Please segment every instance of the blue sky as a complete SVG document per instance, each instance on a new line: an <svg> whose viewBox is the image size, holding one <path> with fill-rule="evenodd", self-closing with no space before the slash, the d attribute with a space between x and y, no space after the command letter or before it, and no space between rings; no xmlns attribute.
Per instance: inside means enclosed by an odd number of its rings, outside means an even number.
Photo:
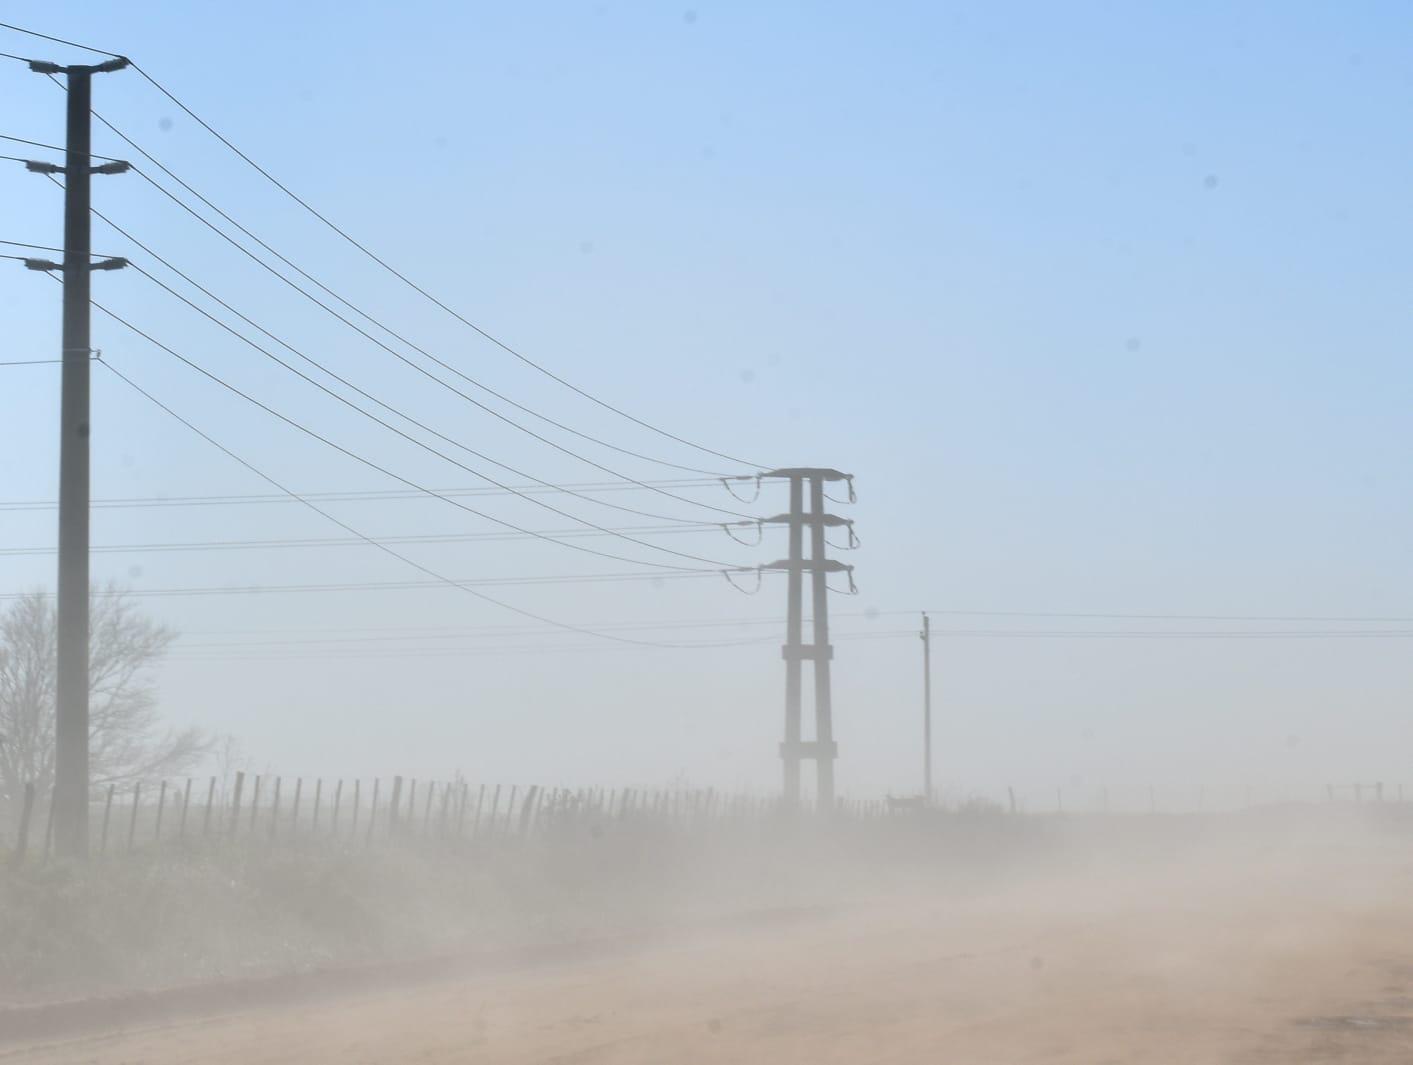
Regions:
<svg viewBox="0 0 1413 1065"><path fill-rule="evenodd" d="M6 21L129 54L185 103L327 215L487 329L580 385L683 436L754 462L835 465L858 475L859 598L835 600L846 634L912 630L917 610L1364 617L1410 615L1407 312L1412 154L1400 120L1413 102L1407 14L1397 5L684 4L126 6L17 4ZM1409 675L1399 639L1027 639L982 637L974 629L1351 629L1335 624L943 617L937 655L940 766L955 792L1093 793L1214 793L1319 794L1326 780L1399 779ZM260 763L292 773L453 772L510 779L774 784L782 668L767 644L734 649L280 661L206 661L179 646L160 678L169 714L239 735ZM99 78L94 107L174 172L330 287L490 386L587 433L676 461L702 459L583 402L477 338L358 256L254 174L132 71ZM492 457L556 483L600 476L468 407L310 307L132 175L97 179L94 204L158 253L294 346ZM97 297L227 380L422 484L459 488L476 479L354 417L129 272L99 277ZM394 643L418 627L518 623L453 591L148 600L192 644L378 627ZM303 490L396 487L251 409L99 316L94 336L105 357L244 457ZM841 785L861 793L915 787L918 644L906 636L841 643L837 664ZM102 373L95 389L95 497L266 491L267 487ZM353 549L102 556L94 571L141 588L416 578L392 559ZM529 609L589 625L778 617L782 587L746 600L717 579L663 584L510 588L499 594ZM341 535L313 514L276 506L100 513L95 544ZM0 368L4 499L53 497L57 372ZM459 578L623 570L552 544L419 548L418 558ZM58 286L16 268L0 290L12 359L57 348ZM60 194L11 163L0 174L5 239L56 243ZM8 134L59 143L63 96L14 62L0 69ZM483 531L487 526L437 502L341 509L372 535ZM667 545L746 565L784 552L780 542L749 550L706 532ZM48 543L52 513L0 518L0 547ZM6 591L50 582L51 558L0 558ZM498 498L485 508L530 528L563 528L564 518ZM72 62L82 54L0 31L0 50ZM98 222L94 245L174 278ZM611 467L644 479L664 469L595 451ZM625 516L571 500L572 512L611 525ZM96 151L134 155L100 128Z"/></svg>

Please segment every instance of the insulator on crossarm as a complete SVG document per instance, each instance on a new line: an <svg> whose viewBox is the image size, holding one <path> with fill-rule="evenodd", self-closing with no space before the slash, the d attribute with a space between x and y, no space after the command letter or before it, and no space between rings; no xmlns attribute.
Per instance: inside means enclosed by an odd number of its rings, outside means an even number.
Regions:
<svg viewBox="0 0 1413 1065"><path fill-rule="evenodd" d="M748 595L755 595L760 591L763 580L763 575L760 569L756 567L755 571L757 578L757 582L755 588L749 590L740 586L732 577L732 572L748 572L747 568L734 571L725 569L721 571L727 581L734 589L743 594Z"/></svg>
<svg viewBox="0 0 1413 1065"><path fill-rule="evenodd" d="M743 504L753 504L759 499L761 488L761 476L757 474L754 478L755 484L755 493L751 499L746 499L736 493L731 484L731 480L751 480L750 476L724 477L720 478L723 485L732 497Z"/></svg>

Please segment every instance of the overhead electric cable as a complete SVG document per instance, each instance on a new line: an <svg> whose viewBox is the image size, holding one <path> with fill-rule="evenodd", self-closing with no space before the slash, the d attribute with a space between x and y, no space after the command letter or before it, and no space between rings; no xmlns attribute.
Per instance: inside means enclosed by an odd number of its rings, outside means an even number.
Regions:
<svg viewBox="0 0 1413 1065"><path fill-rule="evenodd" d="M446 381L370 333L281 273L200 214L138 167L132 167L133 171L207 228L259 266L307 300L382 350L420 374L495 418L557 450L613 476L640 483L637 479L608 467L529 428L489 406ZM631 456L687 472L718 475L711 471L664 461L619 447L601 439L578 431L517 402L471 377L407 340L338 295L331 292L333 296L399 341L488 394L514 407L572 434ZM189 282L195 283L95 209L94 214ZM153 162L233 225L247 233L240 225L207 201L159 163ZM739 512L699 502L692 504L741 517ZM315 279L309 278L313 284L330 291ZM303 270L291 263L291 267L303 275ZM279 253L272 250L272 254L287 262ZM251 239L264 244L251 234Z"/></svg>
<svg viewBox="0 0 1413 1065"><path fill-rule="evenodd" d="M581 388L532 359L476 324L433 295L354 238L290 189L238 148L138 64L134 62L132 68L181 110L263 177L340 237L415 292L488 341L529 367L585 399L649 431L697 451L740 465L756 469L771 468L770 464L751 462L694 442L637 417Z"/></svg>
<svg viewBox="0 0 1413 1065"><path fill-rule="evenodd" d="M440 583L460 590L490 604L553 627L612 642L646 646L670 647L675 645L654 641L641 640L597 631L557 620L505 602L439 573L368 536L307 499L301 499L304 505L337 526L377 547L385 553ZM288 487L230 450L108 363L101 363L106 369L191 431L279 491L300 498Z"/></svg>
<svg viewBox="0 0 1413 1065"><path fill-rule="evenodd" d="M277 493L256 494L96 498L91 500L90 506L97 509L127 508L246 505L295 502L289 496ZM379 502L389 500L424 500L428 498L425 492L403 489L384 490L315 491L301 493L303 497L344 502ZM436 495L463 496L487 496L543 492L548 490L536 485L517 485L505 491L493 488L446 488L434 490ZM0 502L0 511L52 510L58 507L57 500L13 500ZM633 490L634 486L620 482L580 482L569 486L581 492L611 492ZM689 482L675 483L675 487L682 488L719 483L714 480L695 485Z"/></svg>
<svg viewBox="0 0 1413 1065"><path fill-rule="evenodd" d="M630 457L684 471L708 474L716 472L674 462L626 448L575 428L519 402L470 375L407 338L309 273L250 230L177 175L104 117L95 112L94 117L128 145L218 216L310 283L389 336L472 386L518 410L570 434ZM133 172L224 240L311 302L390 353L407 360L272 267L199 213L139 167L132 166ZM449 383L410 362L417 370L469 402L476 402Z"/></svg>
<svg viewBox="0 0 1413 1065"><path fill-rule="evenodd" d="M91 301L93 306L112 319L218 385L309 437L382 474L467 512L520 533L530 534L531 530L468 506L451 497L441 495L323 436L297 420L285 415L228 382L164 344L96 301ZM659 563L617 555L574 543L539 537L547 542L559 544L568 548L616 561L668 570L682 570L691 568L667 563ZM381 423L395 433L473 474L496 484L493 480L387 424ZM337 398L356 409L362 409L334 393ZM369 417L381 422L376 416L363 412ZM656 549L679 554L661 547ZM305 377L299 370L290 371Z"/></svg>
<svg viewBox="0 0 1413 1065"><path fill-rule="evenodd" d="M390 412L451 445L503 469L547 487L560 487L471 448L458 440L437 430L361 388L262 326L199 283L95 209L94 214L177 276L267 338L336 381ZM153 276L139 264L130 263L134 269L189 307L268 357L272 356L192 301ZM573 453L568 452L599 469L674 500L736 517L749 519L749 515L682 497L645 482L623 476ZM690 520L598 500L589 500L605 507L661 521L683 521Z"/></svg>
<svg viewBox="0 0 1413 1065"><path fill-rule="evenodd" d="M289 364L184 297L136 264L131 264L135 270L233 336L334 399L412 444L503 490L510 490L508 486L475 468L465 464L391 424ZM364 397L431 434L496 465L504 465L457 442L394 408L295 349L290 348L301 358ZM717 560L652 544L621 533L619 538L636 545L716 567L731 565ZM533 496L521 496L525 500L561 516L601 532L609 533L607 528L580 517ZM523 471L504 466L518 476L531 477ZM637 560L608 556L631 562ZM516 531L527 532L517 526Z"/></svg>
<svg viewBox="0 0 1413 1065"><path fill-rule="evenodd" d="M130 543L90 545L93 553L125 554L134 553L172 553L253 550L307 549L367 545L361 538L302 538ZM410 535L378 537L383 543L437 545L479 542L501 542L536 538L540 535L567 538L599 536L600 531L581 529L539 530L532 536L509 532ZM643 535L693 534L720 530L719 525L703 524L696 527L672 526L646 526L615 530ZM44 556L56 553L56 545L27 547L0 547L0 557Z"/></svg>

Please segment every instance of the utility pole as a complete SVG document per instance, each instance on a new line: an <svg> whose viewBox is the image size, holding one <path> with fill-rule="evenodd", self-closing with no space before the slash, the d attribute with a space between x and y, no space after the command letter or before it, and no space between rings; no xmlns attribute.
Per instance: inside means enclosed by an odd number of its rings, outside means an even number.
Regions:
<svg viewBox="0 0 1413 1065"><path fill-rule="evenodd" d="M932 725L931 702L930 653L930 620L925 611L922 615L923 628L920 634L923 646L924 710L924 800L927 805L931 805L933 801L932 766Z"/></svg>
<svg viewBox="0 0 1413 1065"><path fill-rule="evenodd" d="M833 740L830 662L834 653L828 637L827 575L833 572L847 572L852 586L852 567L826 558L825 529L832 527L848 527L852 538L852 520L825 513L824 485L829 482L848 481L852 500L852 477L831 468L786 468L764 473L763 478L789 480L790 512L770 518L765 522L788 525L789 558L761 567L787 571L787 638L781 652L786 664L785 737L779 748L783 764L784 795L787 806L798 807L800 800L800 762L813 757L817 773L816 798L820 810L829 811L834 807L834 760L837 756L837 743ZM814 663L815 720L813 741L802 738L802 663L807 659ZM811 574L812 640L806 644L803 638L803 579L806 572ZM810 529L810 556L804 555L804 531ZM805 509L806 482L809 488L809 511Z"/></svg>
<svg viewBox="0 0 1413 1065"><path fill-rule="evenodd" d="M56 853L69 858L85 858L88 852L89 734L89 591L90 423L90 276L93 269L117 269L127 264L122 259L91 262L90 175L123 173L129 164L112 162L93 168L91 153L91 75L117 71L129 66L128 59L118 57L99 64L66 66L32 60L31 71L67 77L67 130L65 166L29 162L32 172L63 174L65 191L63 265L37 260L26 260L29 269L61 271L63 283L61 417L57 606L56 747L53 816Z"/></svg>

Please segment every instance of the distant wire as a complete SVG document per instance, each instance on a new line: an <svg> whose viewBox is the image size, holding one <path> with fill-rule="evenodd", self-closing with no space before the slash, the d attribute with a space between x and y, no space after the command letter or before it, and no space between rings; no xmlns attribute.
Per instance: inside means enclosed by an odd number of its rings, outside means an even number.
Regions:
<svg viewBox="0 0 1413 1065"><path fill-rule="evenodd" d="M331 230L404 284L485 339L531 368L582 397L619 416L663 437L703 453L740 465L756 469L770 468L765 464L750 462L693 442L636 417L569 382L510 346L448 306L374 253L310 205L233 144L154 78L140 64L132 63L132 68L168 99L258 173Z"/></svg>
<svg viewBox="0 0 1413 1065"><path fill-rule="evenodd" d="M241 341L331 397L413 444L504 491L515 492L509 486L445 454L395 427L288 364L204 310L153 276L139 265L132 264L136 270L155 284ZM559 488L524 471L500 462L457 441L377 398L298 350L272 336L299 357L341 384L414 426L468 453L509 471L517 476L529 478L548 488ZM612 533L609 529L532 496L519 497L569 520L576 521L596 531L617 536L627 542L713 566L730 565L720 561L647 543L622 533ZM588 500L617 509L631 509L597 500ZM645 514L663 520L682 520L660 515Z"/></svg>
<svg viewBox="0 0 1413 1065"><path fill-rule="evenodd" d="M166 661L181 662L304 661L311 660L441 658L477 657L505 653L550 653L582 651L600 649L587 644L565 644L551 645L531 643L455 648L451 647L411 649L328 648L281 654L274 648L249 654L227 653L225 649L211 649L189 648L197 654L185 653L179 648L165 656ZM681 648L728 648L766 645L776 642L774 638L748 637L734 640L684 642L673 646ZM896 637L903 633L860 634L842 634L838 637L841 642Z"/></svg>
<svg viewBox="0 0 1413 1065"><path fill-rule="evenodd" d="M486 413L541 442L608 474L639 483L629 477L536 432L464 392L374 336L276 270L165 188L139 167L132 167L133 171L199 222L256 264L309 301L382 350L418 373ZM574 435L627 455L687 472L709 474L714 472L657 459L613 444L570 427L521 404L464 373L398 334L306 273L207 200L100 116L94 116L219 215L275 256L368 321L408 347L477 388L511 406ZM97 216L141 247L141 242L95 210ZM143 247L156 259L197 287L201 287L155 253ZM698 502L694 504L738 516L738 512Z"/></svg>
<svg viewBox="0 0 1413 1065"><path fill-rule="evenodd" d="M642 640L606 633L559 621L507 603L441 574L365 534L309 500L302 498L274 478L236 454L152 395L109 363L103 362L102 366L181 424L245 468L278 490L300 500L307 507L337 526L377 547L385 553L440 583L459 589L480 600L538 622L564 630L608 641L643 646L673 646L662 642Z"/></svg>
<svg viewBox="0 0 1413 1065"><path fill-rule="evenodd" d="M225 646L305 645L322 643L405 642L420 640L441 640L490 636L521 636L551 633L557 630L523 625L487 625L483 626L448 626L417 628L272 629L267 627L250 629L185 630L180 634L183 648L198 645L185 642L192 636L206 639L246 635L262 637L257 641L221 641L199 644L204 647ZM747 628L768 625L783 628L786 623L783 617L686 620L681 619L647 622L606 623L592 626L599 631L685 630L720 628ZM318 636L321 631L331 635Z"/></svg>
<svg viewBox="0 0 1413 1065"><path fill-rule="evenodd" d="M559 487L482 453L439 431L368 392L263 327L200 284L95 209L96 216L183 280L255 330L324 374L384 409L443 441L482 460L547 487ZM129 264L147 279L247 345L289 369L288 365L158 279L138 264ZM735 516L748 517L707 504L685 498L630 478L623 478L631 483L641 485L677 501ZM688 520L598 500L589 500L601 506L662 521ZM615 472L590 463L610 474ZM571 489L567 494L576 495Z"/></svg>
<svg viewBox="0 0 1413 1065"><path fill-rule="evenodd" d="M1315 623L1413 623L1413 616L1252 615L1226 614L1060 612L935 609L927 609L928 614L960 616L1116 620L1193 621L1216 622L1292 622ZM919 613L912 611L896 613Z"/></svg>
<svg viewBox="0 0 1413 1065"><path fill-rule="evenodd" d="M1413 638L1413 630L1274 630L1262 631L1240 630L1048 630L971 630L965 629L941 630L934 628L931 635L992 638L1087 639L1231 639L1235 640L1328 639L1398 639Z"/></svg>
<svg viewBox="0 0 1413 1065"><path fill-rule="evenodd" d="M0 244L34 250L40 250L58 254L66 254L66 249L54 246L48 246L10 240L0 240ZM100 253L90 252L91 256L95 258L116 258L113 256L107 256ZM5 256L9 258L23 259L26 257L14 256Z"/></svg>
<svg viewBox="0 0 1413 1065"><path fill-rule="evenodd" d="M714 472L665 460L614 444L599 437L583 432L531 408L488 386L405 337L307 272L200 193L96 111L93 115L112 132L222 219L316 287L392 338L471 385L524 413L580 438L628 456L687 472L710 474ZM312 303L430 379L469 402L480 404L453 386L384 344L272 267L201 215L139 167L132 166L133 172L224 240ZM537 435L489 408L483 408L525 432Z"/></svg>
<svg viewBox="0 0 1413 1065"><path fill-rule="evenodd" d="M0 139L44 149L62 154L66 154L67 149L62 146L54 145L9 135L0 134ZM89 152L89 157L107 162L119 162L124 161L113 157L98 154L93 152ZM31 160L8 156L3 157L20 162L28 162Z"/></svg>
<svg viewBox="0 0 1413 1065"><path fill-rule="evenodd" d="M163 496L91 499L90 506L94 509L242 505L297 502L285 494L244 494L240 495ZM428 498L425 492L403 489L385 490L321 491L300 493L306 498L345 502L368 502L392 500L424 500ZM437 496L487 496L522 493L531 494L546 490L534 485L520 485L506 491L493 488L448 488L435 490ZM0 511L54 510L58 505L57 499L0 501ZM584 482L567 486L583 492L604 492L633 490L635 486L620 482ZM673 485L680 488L697 486L685 481ZM715 479L701 483L715 486Z"/></svg>
<svg viewBox="0 0 1413 1065"><path fill-rule="evenodd" d="M6 29L29 36L74 48L116 58L123 58L119 53L96 48L31 30L15 25L0 22L0 29Z"/></svg>
<svg viewBox="0 0 1413 1065"><path fill-rule="evenodd" d="M162 343L96 301L91 301L95 308L210 380L295 429L384 475L443 500L458 508L517 532L530 534L531 530L465 505L449 497L443 496L323 436L296 420L277 411ZM411 443L498 487L507 487L376 417L255 345L252 345L297 375ZM663 569L681 570L689 567L622 556L573 543L540 537L547 542L617 561ZM632 541L662 552L706 563L716 569L726 564L656 545ZM552 506L548 509L594 528L600 527Z"/></svg>
<svg viewBox="0 0 1413 1065"><path fill-rule="evenodd" d="M426 580L337 582L269 585L252 584L145 588L125 588L108 591L95 590L94 595L102 597L181 598L244 595L258 596L288 594L421 590L453 586L465 589L488 587L564 586L581 584L630 583L703 579L714 575L690 572L664 575L633 573L587 574L566 574L465 579L443 578ZM19 599L33 593L16 592L0 594L0 599ZM380 546L389 541L369 539Z"/></svg>
<svg viewBox="0 0 1413 1065"><path fill-rule="evenodd" d="M36 359L32 360L18 360L0 361L0 367L12 367L42 365L55 365L62 364L64 360L60 359Z"/></svg>
<svg viewBox="0 0 1413 1065"><path fill-rule="evenodd" d="M136 63L131 63L132 68L189 116L236 154L248 164L287 195L294 199L298 204L336 232L344 239L353 245L379 265L390 272L400 280L488 340L539 372L549 377L558 383L610 411L658 434L699 451L739 464L756 468L766 468L761 464L748 462L694 443L635 417L620 409L596 397L565 380L517 351L468 320L418 286L383 260L375 255L363 245L359 243L321 214L313 209L307 202L300 198L237 148L207 123ZM327 291L392 336L418 351L425 356L471 383L475 384L491 394L516 407L564 430L604 446L642 459L693 472L710 472L669 462L629 450L580 432L519 404L512 400L495 392L446 363L438 359L407 341L396 333L352 304L338 296L277 252L217 208L174 174L138 145L110 123L100 114L93 112L94 116L114 133L158 167L171 178L175 180L209 207L219 214L283 261L298 271L312 282ZM35 36L50 40L57 40L46 35L35 33L19 27L11 27L6 24L0 24L5 27L14 29L18 32L31 34ZM164 189L139 169L135 167L133 169L166 195L173 195ZM433 375L428 374L432 379L437 381L445 387L453 387ZM63 87L55 76L50 75L51 80ZM504 416L485 408L491 413L503 418ZM116 53L105 52L101 53L116 56ZM102 51L95 49L88 49L95 51ZM332 309L325 307L332 313ZM468 397L468 401L475 402ZM269 269L268 265L261 263ZM309 298L308 294L304 293Z"/></svg>
<svg viewBox="0 0 1413 1065"><path fill-rule="evenodd" d="M92 545L89 550L95 553L173 553L248 550L268 550L366 546L361 538L287 538L178 542L165 542ZM379 537L383 543L438 545L477 542L499 542L528 539L542 535L568 538L604 535L596 531L581 529L542 530L533 537L517 533L433 534ZM618 532L632 532L641 535L696 534L720 529L717 525L705 523L695 527L671 526L644 526L611 531ZM0 547L0 557L42 556L56 554L57 546Z"/></svg>

